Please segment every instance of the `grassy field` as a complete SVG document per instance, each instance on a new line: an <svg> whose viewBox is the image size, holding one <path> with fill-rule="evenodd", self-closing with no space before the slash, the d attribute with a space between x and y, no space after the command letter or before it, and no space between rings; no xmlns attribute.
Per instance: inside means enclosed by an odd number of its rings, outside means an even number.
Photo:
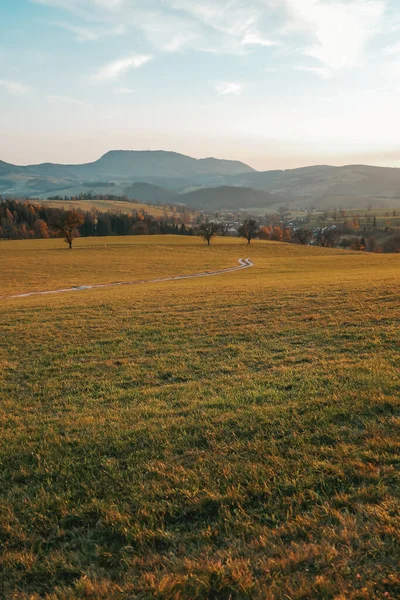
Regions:
<svg viewBox="0 0 400 600"><path fill-rule="evenodd" d="M36 240L0 243L1 294L199 272L237 265L238 258L250 257L256 265L250 269L217 277L17 299L1 298L2 322L0 341L0 598L21 600L130 599L187 600L211 599L304 600L399 599L399 464L400 256L366 254L259 241L248 247L243 240L220 238L209 248L197 238L171 237L80 239L70 253L61 240Z"/></svg>
<svg viewBox="0 0 400 600"><path fill-rule="evenodd" d="M72 208L87 211L94 209L104 212L108 211L115 212L128 213L145 211L147 213L155 217L162 217L166 215L170 216L174 216L173 212L164 208L145 204L122 201L106 200L43 200L42 202L49 206L57 208L58 207L65 208L66 210Z"/></svg>

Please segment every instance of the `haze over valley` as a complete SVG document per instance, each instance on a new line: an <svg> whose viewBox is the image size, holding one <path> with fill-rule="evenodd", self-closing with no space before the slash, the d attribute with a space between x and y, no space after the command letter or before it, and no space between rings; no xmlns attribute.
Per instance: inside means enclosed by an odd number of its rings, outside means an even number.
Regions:
<svg viewBox="0 0 400 600"><path fill-rule="evenodd" d="M276 210L282 205L294 211L312 207L317 210L323 210L343 208L356 209L371 206L375 208L400 208L400 169L357 165L339 167L325 166L314 166L297 169L260 172L241 162L210 158L198 160L174 152L156 151L110 151L98 160L87 164L66 165L49 163L25 166L17 166L0 161L0 194L45 199L51 197L78 196L82 194L109 194L143 202L156 204L179 203L202 210L236 209L253 210Z"/></svg>

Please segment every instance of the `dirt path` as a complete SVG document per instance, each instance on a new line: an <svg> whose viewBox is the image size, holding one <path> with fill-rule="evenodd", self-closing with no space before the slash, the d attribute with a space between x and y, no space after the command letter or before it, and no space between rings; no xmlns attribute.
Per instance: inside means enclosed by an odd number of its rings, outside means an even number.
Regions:
<svg viewBox="0 0 400 600"><path fill-rule="evenodd" d="M0 298L20 298L43 295L63 293L80 291L85 290L121 286L146 284L188 279L213 276L243 270L255 266L249 258L246 259L239 259L239 266L224 269L215 271L210 271L194 274L185 275L148 280L144 280L125 282L119 282L104 284L98 284L77 286L69 288L45 291L40 291L24 293L6 296L0 296Z"/></svg>

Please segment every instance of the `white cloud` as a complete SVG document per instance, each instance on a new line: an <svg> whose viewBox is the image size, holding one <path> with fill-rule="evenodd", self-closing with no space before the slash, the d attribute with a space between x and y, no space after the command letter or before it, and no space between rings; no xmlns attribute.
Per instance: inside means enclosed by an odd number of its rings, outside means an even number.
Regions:
<svg viewBox="0 0 400 600"><path fill-rule="evenodd" d="M67 11L85 22L58 25L68 29L81 41L97 40L108 35L119 35L126 31L135 34L140 43L149 44L156 50L170 53L192 50L221 54L242 55L266 48L285 45L292 49L292 55L298 55L299 39L302 39L302 52L311 62L304 67L328 69L333 73L365 63L369 43L376 34L382 31L382 23L390 0L31 0L37 3L46 4ZM319 76L325 76L325 71L320 71ZM386 22L386 31L391 24Z"/></svg>
<svg viewBox="0 0 400 600"><path fill-rule="evenodd" d="M49 5L63 10L94 24L105 23L110 27L111 35L118 35L119 27L140 31L154 47L166 52L178 52L184 48L234 54L243 54L245 45L248 53L257 46L270 46L278 44L261 32L261 21L268 12L263 0L190 0L30 0L36 3ZM98 28L80 24L68 24L66 28L75 33L79 40L89 41L101 38L103 30L98 33Z"/></svg>
<svg viewBox="0 0 400 600"><path fill-rule="evenodd" d="M130 70L139 68L144 65L152 59L152 56L148 55L134 55L129 57L117 60L106 64L91 78L95 80L102 81L116 79L123 75Z"/></svg>
<svg viewBox="0 0 400 600"><path fill-rule="evenodd" d="M86 4L88 8L94 9L94 8L112 11L123 8L125 4L125 0L55 0L30 0L32 3L59 8L73 12L82 7L82 5Z"/></svg>
<svg viewBox="0 0 400 600"><path fill-rule="evenodd" d="M393 45L384 48L384 54L388 55L388 56L400 54L400 42Z"/></svg>
<svg viewBox="0 0 400 600"><path fill-rule="evenodd" d="M253 32L247 31L241 41L241 45L246 45L253 46L257 45L266 47L270 47L280 45L279 42L271 40L267 38L262 37L262 35L258 32Z"/></svg>
<svg viewBox="0 0 400 600"><path fill-rule="evenodd" d="M80 100L77 98L73 98L65 96L53 95L47 95L46 98L50 103L55 104L69 104L78 106L82 106L86 104L84 101Z"/></svg>
<svg viewBox="0 0 400 600"><path fill-rule="evenodd" d="M83 26L78 26L62 21L58 22L53 22L54 25L74 34L76 40L84 42L89 41L95 41L107 37L123 35L125 33L125 29L123 25L119 25L111 28L103 28Z"/></svg>
<svg viewBox="0 0 400 600"><path fill-rule="evenodd" d="M14 81L8 80L0 80L0 87L4 88L7 92L13 95L18 96L25 95L31 91L30 87L22 83Z"/></svg>
<svg viewBox="0 0 400 600"><path fill-rule="evenodd" d="M289 22L286 28L287 34L299 31L308 35L312 43L304 49L304 54L315 59L332 71L336 71L357 66L362 63L368 42L378 33L384 14L386 6L385 0L350 0L346 2L335 0L326 2L322 0L283 0L288 12Z"/></svg>
<svg viewBox="0 0 400 600"><path fill-rule="evenodd" d="M114 89L114 93L117 94L134 94L135 92L135 90L131 88L123 87L119 87Z"/></svg>
<svg viewBox="0 0 400 600"><path fill-rule="evenodd" d="M197 40L199 36L197 34L188 32L190 33L184 34L179 34L172 38L164 45L164 49L169 52L176 52L195 40Z"/></svg>
<svg viewBox="0 0 400 600"><path fill-rule="evenodd" d="M215 86L215 90L218 94L222 96L227 95L240 95L243 90L243 85L236 82L218 82Z"/></svg>
<svg viewBox="0 0 400 600"><path fill-rule="evenodd" d="M316 75L325 80L330 79L333 75L333 73L331 69L322 66L318 67L297 66L293 68L296 69L294 70L312 73Z"/></svg>

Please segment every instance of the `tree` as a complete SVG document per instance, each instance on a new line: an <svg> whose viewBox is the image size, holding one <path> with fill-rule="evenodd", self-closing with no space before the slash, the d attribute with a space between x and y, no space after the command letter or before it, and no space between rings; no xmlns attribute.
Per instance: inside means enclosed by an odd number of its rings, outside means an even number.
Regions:
<svg viewBox="0 0 400 600"><path fill-rule="evenodd" d="M69 210L60 215L60 217L53 223L53 227L58 231L65 237L65 241L68 245L69 249L72 249L72 244L74 239L79 236L79 229L84 221L84 217L83 213L73 210Z"/></svg>
<svg viewBox="0 0 400 600"><path fill-rule="evenodd" d="M219 226L219 234L222 236L227 236L228 234L229 229L229 225L226 223L220 223Z"/></svg>
<svg viewBox="0 0 400 600"><path fill-rule="evenodd" d="M35 222L33 229L34 233L37 238L44 238L46 239L50 237L47 224L43 219L37 219Z"/></svg>
<svg viewBox="0 0 400 600"><path fill-rule="evenodd" d="M287 228L284 228L283 231L283 236L282 241L287 242L285 243L290 243L291 241L291 236L292 234L291 229Z"/></svg>
<svg viewBox="0 0 400 600"><path fill-rule="evenodd" d="M352 244L352 240L348 238L342 238L341 243L340 241L340 246L345 249L350 248Z"/></svg>
<svg viewBox="0 0 400 600"><path fill-rule="evenodd" d="M386 240L384 244L383 245L383 251L386 253L400 253L400 234L395 234L395 235Z"/></svg>
<svg viewBox="0 0 400 600"><path fill-rule="evenodd" d="M351 240L351 246L350 246L352 250L361 251L365 251L365 242L364 238L360 238L356 237Z"/></svg>
<svg viewBox="0 0 400 600"><path fill-rule="evenodd" d="M316 239L319 246L332 248L335 247L340 237L340 231L337 229L325 229L321 230L317 233Z"/></svg>
<svg viewBox="0 0 400 600"><path fill-rule="evenodd" d="M271 239L272 231L272 227L268 225L260 228L260 232L259 235L261 239Z"/></svg>
<svg viewBox="0 0 400 600"><path fill-rule="evenodd" d="M211 240L214 237L219 233L220 227L218 223L210 222L205 222L200 225L198 229L198 235L208 243L208 246L210 246Z"/></svg>
<svg viewBox="0 0 400 600"><path fill-rule="evenodd" d="M366 241L366 251L369 252L376 253L380 253L381 249L375 237L368 237Z"/></svg>
<svg viewBox="0 0 400 600"><path fill-rule="evenodd" d="M312 231L306 228L302 229L299 229L295 231L292 237L292 240L301 245L308 245L312 239L313 235Z"/></svg>
<svg viewBox="0 0 400 600"><path fill-rule="evenodd" d="M253 219L246 219L243 223L238 230L238 236L247 239L248 244L250 244L252 239L258 237L260 232L259 225L257 221Z"/></svg>
<svg viewBox="0 0 400 600"><path fill-rule="evenodd" d="M275 241L282 241L283 239L283 231L281 227L277 226L276 225L273 229L271 236L271 239Z"/></svg>

